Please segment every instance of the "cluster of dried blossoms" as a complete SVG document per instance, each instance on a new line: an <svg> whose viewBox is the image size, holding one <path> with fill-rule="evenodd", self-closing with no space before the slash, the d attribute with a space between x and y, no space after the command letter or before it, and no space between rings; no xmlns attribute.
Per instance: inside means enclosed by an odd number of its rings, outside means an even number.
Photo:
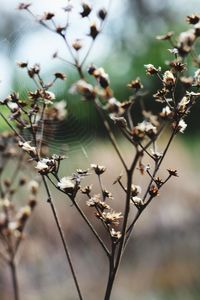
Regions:
<svg viewBox="0 0 200 300"><path fill-rule="evenodd" d="M17 279L16 262L16 257L19 247L25 236L25 227L37 203L37 196L39 185L37 181L33 180L29 180L25 177L20 175L20 171L23 169L24 174L24 164L25 162L23 153L18 149L17 144L16 134L11 132L7 133L0 133L0 249L0 259L10 267L13 282L15 299L19 299L19 292ZM22 192L27 195L25 199L22 199ZM8 172L12 175L8 177Z"/></svg>
<svg viewBox="0 0 200 300"><path fill-rule="evenodd" d="M18 63L19 67L26 69L29 77L33 80L36 86L36 90L28 93L27 99L21 100L17 93L13 93L1 101L1 105L7 108L8 119L1 111L1 116L13 131L20 147L32 160L35 168L41 176L59 233L62 240L65 252L78 293L79 299L83 299L74 269L50 192L49 182L58 190L67 195L95 236L108 258L109 262L109 274L104 300L110 299L112 288L125 248L137 221L144 210L159 194L162 187L170 178L178 175L175 169L168 168L165 179L159 176L160 167L174 137L179 133L183 133L187 125L185 120L191 108L199 95L200 78L199 59L194 50L195 43L200 34L200 20L198 15L187 16L187 21L194 27L188 31L181 33L174 41L171 32L157 38L161 40L168 40L173 49L169 49L171 58L164 70L151 64L144 65L148 76L155 77L160 81L160 89L151 97L157 102L160 109L160 113L154 113L146 110L142 97L143 85L138 77L126 85L131 91L131 95L127 100L122 102L115 98L114 93L110 86L109 76L103 68L90 65L87 70L87 75L84 69L86 60L95 41L102 29L108 12L104 9L97 11L98 25L94 22L89 23L88 37L92 40L81 61L79 53L85 50L80 39L70 42L68 37L70 14L74 7L69 0L68 5L64 8L67 22L62 26L56 24L54 12L45 12L42 17L35 16L31 9L31 4L20 3L19 9L28 11L41 25L60 36L64 41L72 61L60 57L58 53L54 53L54 57L71 64L77 69L80 79L71 86L70 92L79 94L83 99L88 101L96 108L102 119L102 123L106 129L110 140L124 168L125 176L119 175L114 183L120 186L124 194L124 202L121 201L123 213L117 212L111 206L115 197L110 192L106 190L102 182L102 175L107 169L103 166L92 164L91 169L98 177L100 190L100 194L92 194L92 185L82 186L82 179L90 175L90 171L78 169L72 175L61 178L59 174L60 165L65 157L55 154L51 155L42 141L48 120L61 120L66 117L65 105L63 101L59 103L55 101L55 96L50 90L57 79L65 80L66 76L61 73L54 73L54 79L49 83L45 83L42 78L40 68L37 64L31 67L25 62ZM95 210L95 216L102 224L108 234L109 239L104 241L77 202L79 191L87 196L86 205ZM113 125L118 128L124 139L133 146L134 152L132 163L128 165L118 145L112 129ZM133 180L133 175L138 171L150 179L143 191ZM162 145L162 149L158 149L158 141L161 134L167 128L171 131L166 145ZM186 59L191 53L198 68L193 75L189 73ZM81 18L89 18L93 10L89 4L83 3L80 13ZM140 115L135 109L137 104L141 105ZM132 211L136 213L133 217Z"/></svg>
<svg viewBox="0 0 200 300"><path fill-rule="evenodd" d="M17 184L13 184L10 179L4 179L1 186L2 190L1 195L1 199L0 206L1 204L0 221L0 240L2 245L1 250L2 248L1 256L4 260L10 263L14 260L16 254L21 241L24 237L24 230L27 223L35 207L37 202L36 198L38 190L39 185L37 181L32 180L28 182L24 177L20 177ZM19 203L17 203L18 198L17 193L19 193L21 189L25 189L28 195L27 204L23 206L18 207Z"/></svg>

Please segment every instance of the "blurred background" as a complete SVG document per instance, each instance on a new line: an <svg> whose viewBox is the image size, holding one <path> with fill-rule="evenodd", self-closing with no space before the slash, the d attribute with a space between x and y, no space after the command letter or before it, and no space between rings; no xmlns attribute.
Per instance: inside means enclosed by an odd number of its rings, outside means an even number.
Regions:
<svg viewBox="0 0 200 300"><path fill-rule="evenodd" d="M113 299L137 300L178 300L199 299L200 295L200 228L199 169L200 165L199 154L200 149L199 136L200 129L199 114L200 105L197 103L188 122L188 127L184 135L177 139L168 154L163 171L165 175L165 167L177 168L180 176L165 186L160 196L143 215L136 227L134 237L130 242L113 293ZM41 27L35 20L24 11L15 10L20 1L14 0L0 1L0 80L0 98L5 98L12 90L19 91L24 98L27 90L34 86L23 70L16 68L16 61L27 61L31 64L37 63L41 65L43 75L49 82L56 71L63 71L69 77L66 82L57 83L54 89L58 100L65 99L68 104L68 118L54 135L46 137L51 144L53 151L67 154L68 158L62 171L64 176L69 175L77 168L88 168L91 162L105 165L108 170L105 175L106 189L112 189L113 195L120 199L121 192L112 188L113 174L119 174L122 169L99 123L98 117L88 103L84 103L77 97L67 92L77 76L71 67L51 57L57 51L68 60L68 54L62 42L57 36ZM150 94L157 89L157 82L145 75L144 64L152 63L156 66L164 66L164 62L169 59L169 45L156 40L155 36L171 31L179 33L189 28L185 21L186 16L200 10L199 0L167 0L163 1L153 0L113 0L104 30L97 40L86 63L85 68L91 63L105 68L111 79L111 84L117 99L124 100L130 95L126 86L128 82L139 76ZM29 226L29 232L20 252L19 259L19 277L22 299L31 300L76 299L70 274L66 274L63 251L53 222L50 210L41 191L41 200ZM80 284L87 299L102 299L106 280L105 275L107 268L103 254L67 200L55 194L55 198L78 272ZM64 16L61 8L66 6L67 0L32 0L33 10L38 17L45 11L57 12L57 23L62 24ZM71 20L70 40L77 38L84 38L85 47L89 42L85 37L88 32L88 22L81 23L80 16L74 14ZM2 264L0 274L0 300L11 300L12 296L9 274ZM108 6L108 0L97 1L90 1L95 9ZM120 143L127 160L130 159L130 150L127 145ZM77 10L81 10L79 1L72 1ZM136 184L142 184L143 179L138 175ZM80 197L80 204L85 207L85 199ZM95 223L92 212L85 210ZM0 121L1 130L5 125ZM96 191L99 187L94 184Z"/></svg>

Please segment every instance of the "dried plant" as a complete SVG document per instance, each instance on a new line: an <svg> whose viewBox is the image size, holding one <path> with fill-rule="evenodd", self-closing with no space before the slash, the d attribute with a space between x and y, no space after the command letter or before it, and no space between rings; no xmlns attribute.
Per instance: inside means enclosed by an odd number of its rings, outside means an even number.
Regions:
<svg viewBox="0 0 200 300"><path fill-rule="evenodd" d="M38 182L34 180L29 180L25 177L20 175L19 173L23 166L23 160L22 153L16 150L16 136L11 133L0 134L0 163L1 161L0 170L0 246L1 244L0 259L10 267L13 285L14 295L15 299L19 299L19 292L16 265L16 257L19 247L25 236L24 230L29 219L37 203L36 199L39 186ZM28 197L24 200L28 203L24 205L18 201L19 195L21 190L26 190ZM6 175L7 168L9 171L9 161L12 161L12 166L17 165L11 177L7 177Z"/></svg>
<svg viewBox="0 0 200 300"><path fill-rule="evenodd" d="M80 78L71 87L70 92L75 93L94 106L100 116L111 143L124 169L124 173L113 179L113 184L120 186L124 194L124 199L120 201L122 212L115 211L114 205L118 195L112 195L103 182L103 176L106 171L106 167L93 163L88 170L77 169L72 175L68 174L64 177L60 177L60 167L65 157L47 151L48 144L42 140L48 120L61 120L66 117L65 102L55 102L55 95L50 90L57 80L67 80L66 75L58 72L54 74L53 80L47 83L43 80L39 64L31 66L26 62L18 62L19 67L26 70L28 75L34 82L37 90L28 92L26 100L21 100L17 92L12 93L5 99L1 101L1 106L6 107L9 118L5 117L4 113L0 111L1 116L10 128L19 146L32 162L35 168L40 175L47 193L47 201L50 205L73 277L79 299L84 299L64 235L50 191L49 184L51 183L55 189L66 195L94 235L104 251L109 263L107 286L105 290L105 300L109 300L118 270L127 245L136 224L142 213L160 193L163 186L171 179L178 176L177 170L169 167L166 171L165 179L160 177L160 171L165 157L173 140L179 133L183 133L187 126L186 118L199 95L200 77L200 65L199 58L195 53L195 43L200 34L200 23L198 15L187 16L187 20L193 28L181 33L175 40L172 31L156 38L169 42L171 46L170 52L171 58L166 67L155 66L149 63L145 65L146 75L160 81L160 88L151 97L159 110L153 112L146 109L143 99L143 85L139 78L133 79L126 85L130 90L130 96L127 100L122 102L115 98L114 92L111 88L109 76L103 68L90 65L85 72L85 63L96 40L103 28L108 14L108 9L103 8L97 12L98 23L90 23L89 15L94 11L90 4L82 3L82 10L80 16L89 20L88 35L91 40L89 48L85 49L79 37L71 43L68 39L68 32L70 28L70 15L73 8L70 1L64 9L67 22L61 26L56 24L54 12L45 12L41 17L35 16L30 3L21 3L18 9L26 11L34 17L37 22L63 39L71 60L66 59L55 53L53 57L74 66ZM22 232L26 221L27 211L31 212L32 202L16 214L11 201L2 195L3 203L2 208L4 212L1 219L1 232L4 239L10 239L13 233L15 239L14 248L8 250L8 255L13 265L16 247L21 239ZM90 207L94 212L98 222L102 223L107 236L105 240L100 235L77 202L80 192L86 196L86 206ZM132 145L132 162L128 165L118 145L112 128L117 128L123 139ZM98 177L99 185L99 194L94 193L91 185L84 186L83 181L86 176L90 178L93 174ZM143 189L135 183L137 171L145 177L145 185ZM191 56L197 69L194 74L190 74L190 66L187 62L187 56ZM169 133L167 144L159 144L160 135L165 131ZM7 181L6 192L10 191L10 185ZM134 108L139 105L140 112ZM84 52L80 61L80 52ZM26 139L27 130L30 138ZM20 299L15 294L15 300ZM11 216L8 210L12 210Z"/></svg>

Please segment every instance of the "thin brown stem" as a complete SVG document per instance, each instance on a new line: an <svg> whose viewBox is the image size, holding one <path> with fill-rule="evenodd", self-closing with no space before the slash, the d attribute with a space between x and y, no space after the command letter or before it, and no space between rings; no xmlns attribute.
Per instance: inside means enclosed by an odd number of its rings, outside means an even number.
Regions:
<svg viewBox="0 0 200 300"><path fill-rule="evenodd" d="M103 123L106 130L108 134L108 136L118 156L120 160L126 171L128 170L127 166L120 151L118 146L114 135L107 120L106 120L104 115L101 109L101 107L99 107L99 105L97 101L95 101L97 110L98 111Z"/></svg>
<svg viewBox="0 0 200 300"><path fill-rule="evenodd" d="M87 217L84 213L79 206L76 201L70 198L70 199L77 210L80 214L81 216L88 226L98 241L99 243L102 247L108 257L110 256L110 253L103 241L93 226L90 222ZM49 180L53 185L56 189L60 191L66 195L68 195L65 192L60 189L58 189L58 188L51 178L48 175L47 177Z"/></svg>
<svg viewBox="0 0 200 300"><path fill-rule="evenodd" d="M10 123L2 113L3 112L0 112L0 116L3 118L6 123L10 128L16 135L17 136L21 139L21 141L25 142L25 140L17 131Z"/></svg>
<svg viewBox="0 0 200 300"><path fill-rule="evenodd" d="M104 190L102 182L101 177L102 176L98 175L98 178L101 191L102 195L103 201L105 201L105 197Z"/></svg>
<svg viewBox="0 0 200 300"><path fill-rule="evenodd" d="M14 300L19 300L20 298L19 293L18 280L17 276L16 265L14 259L11 259L9 263L11 273L13 288L14 296Z"/></svg>
<svg viewBox="0 0 200 300"><path fill-rule="evenodd" d="M126 199L124 211L124 217L121 234L121 238L119 242L119 247L117 253L116 259L114 264L114 268L112 272L112 276L109 279L107 286L104 300L109 300L112 291L113 285L117 272L119 268L123 253L124 246L125 242L128 219L130 208L131 189L132 185L132 181L133 173L136 167L139 158L141 154L139 151L137 151L134 159L130 168L127 172L127 184Z"/></svg>
<svg viewBox="0 0 200 300"><path fill-rule="evenodd" d="M85 221L92 231L93 233L96 237L104 250L108 257L110 257L110 253L106 246L102 240L99 235L94 228L84 213L76 202L74 201L73 203L80 214Z"/></svg>
<svg viewBox="0 0 200 300"><path fill-rule="evenodd" d="M49 188L44 175L42 175L43 182L47 193L48 199L49 200L47 200L50 205L52 211L56 224L58 230L63 246L67 260L69 264L72 275L77 291L78 295L80 300L83 300L77 278L73 265L70 253L68 247L67 243L64 236L63 229L62 229L56 209L52 201L52 199Z"/></svg>

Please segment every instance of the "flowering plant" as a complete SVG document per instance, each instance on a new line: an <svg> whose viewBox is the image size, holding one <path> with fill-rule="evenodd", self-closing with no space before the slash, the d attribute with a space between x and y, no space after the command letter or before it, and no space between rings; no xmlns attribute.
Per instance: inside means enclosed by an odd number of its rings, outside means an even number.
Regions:
<svg viewBox="0 0 200 300"><path fill-rule="evenodd" d="M155 66L150 63L146 64L145 68L147 76L160 79L160 88L152 96L152 100L158 104L160 112L153 112L146 109L143 100L143 85L140 78L133 79L126 85L130 90L130 97L123 102L115 98L108 73L101 67L97 67L91 64L85 72L85 63L96 40L102 30L109 11L103 8L97 12L99 24L93 23L89 24L89 36L92 41L81 62L78 55L84 48L78 38L71 44L68 39L69 21L62 26L56 24L54 13L46 12L41 17L35 16L29 3L21 3L18 9L27 11L44 27L61 37L66 45L67 49L72 61L69 62L55 53L54 57L73 65L77 71L79 78L71 87L70 92L78 94L84 101L89 101L99 114L114 150L117 154L125 174L120 174L113 179L113 185L119 185L124 194L124 199L120 201L122 213L114 208L117 195L112 195L110 191L105 188L103 177L107 169L103 165L93 164L86 170L78 169L72 174L68 174L64 177L60 177L60 168L63 162L64 156L53 154L47 150L47 144L44 145L43 138L46 126L48 120L63 120L67 114L65 102L55 102L56 95L50 90L57 80L67 80L66 74L55 72L53 80L47 83L43 80L39 64L31 66L26 62L18 62L18 66L27 71L28 75L35 84L36 90L28 92L26 101L21 99L17 92L11 93L7 98L2 100L0 105L7 108L8 119L1 110L0 115L7 124L13 133L14 138L25 157L29 157L35 170L41 178L47 194L47 201L50 205L53 215L64 249L65 254L72 274L79 299L84 299L70 254L50 190L50 184L59 192L65 194L93 234L102 248L109 263L107 284L104 299L109 300L120 264L133 231L138 220L144 211L160 193L163 186L171 179L178 176L177 170L168 167L165 178L161 178L159 174L164 159L175 136L184 132L187 126L186 118L199 95L200 78L199 59L194 54L195 43L200 34L200 20L198 15L187 16L187 21L194 27L188 31L181 33L175 41L171 32L156 38L169 42L171 46L171 60L166 67ZM27 206L16 217L17 221L10 221L3 217L2 222L2 231L6 228L18 233L20 237L26 221L36 203L32 199ZM95 216L105 229L106 239L101 236L78 203L77 198L80 193L84 194L86 198L86 205L95 212ZM113 128L117 129L124 140L132 146L132 158L131 163L127 163L125 158L119 147ZM100 194L94 193L91 184L84 186L84 179L92 177L92 173L98 178ZM189 66L186 59L192 52L197 69L192 77L188 77ZM135 174L139 171L147 180L143 189L135 183ZM90 4L82 3L81 18L88 18L92 11ZM160 136L167 128L169 132L168 143L159 145ZM70 3L64 10L68 19L73 8ZM19 295L15 277L14 284L15 300L19 300ZM3 205L6 212L11 203L4 200ZM31 138L27 140L24 134L25 129L29 131ZM140 105L139 117L135 107L136 103ZM181 89L181 93L176 92Z"/></svg>

